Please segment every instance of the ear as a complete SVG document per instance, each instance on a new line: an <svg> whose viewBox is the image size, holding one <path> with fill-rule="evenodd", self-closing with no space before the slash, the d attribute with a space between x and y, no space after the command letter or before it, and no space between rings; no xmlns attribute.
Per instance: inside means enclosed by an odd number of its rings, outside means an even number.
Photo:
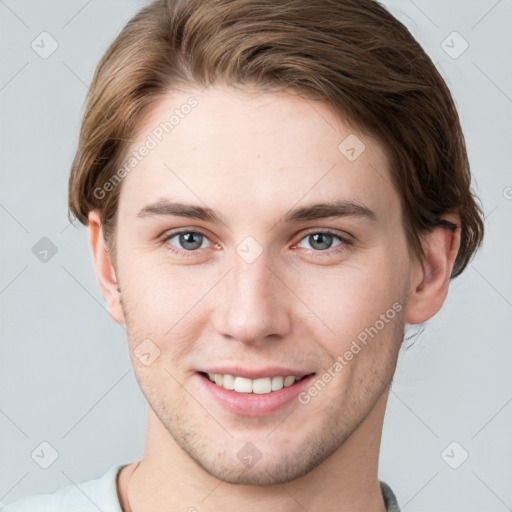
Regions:
<svg viewBox="0 0 512 512"><path fill-rule="evenodd" d="M408 298L405 314L405 322L411 324L420 324L434 316L441 308L446 298L450 281L450 277L460 244L460 217L455 214L448 214L441 217L457 226L455 230L451 230L445 227L436 227L432 232L425 235L422 239L422 245L425 256L421 261L415 260L411 269L410 291Z"/></svg>
<svg viewBox="0 0 512 512"><path fill-rule="evenodd" d="M107 310L111 318L118 323L125 324L125 319L121 304L121 299L115 270L111 262L110 256L104 240L100 214L98 210L92 210L88 216L88 224L90 243L97 277L103 296L107 303Z"/></svg>

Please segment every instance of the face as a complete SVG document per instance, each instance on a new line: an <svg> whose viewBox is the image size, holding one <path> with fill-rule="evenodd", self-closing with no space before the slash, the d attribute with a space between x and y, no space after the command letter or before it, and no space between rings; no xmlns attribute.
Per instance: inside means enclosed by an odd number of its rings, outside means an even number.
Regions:
<svg viewBox="0 0 512 512"><path fill-rule="evenodd" d="M402 223L399 198L392 186L385 152L379 143L339 122L325 105L282 93L249 95L228 88L212 87L202 92L195 90L170 94L147 117L131 150L137 151L152 138L157 142L123 180L119 203L116 274L121 292L122 321L126 322L133 365L140 387L164 431L205 471L225 481L250 484L285 482L305 475L337 452L364 421L389 388L404 330L404 314L411 265ZM168 133L161 133L163 124L177 108L180 113Z"/></svg>

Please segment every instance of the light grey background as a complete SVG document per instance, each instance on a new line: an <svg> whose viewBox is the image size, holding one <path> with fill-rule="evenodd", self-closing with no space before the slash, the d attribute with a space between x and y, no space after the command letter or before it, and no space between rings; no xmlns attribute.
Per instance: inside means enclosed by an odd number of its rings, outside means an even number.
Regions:
<svg viewBox="0 0 512 512"><path fill-rule="evenodd" d="M86 228L67 224L67 185L69 170L76 147L85 94L100 56L125 23L145 2L131 0L53 1L49 2L0 0L1 39L0 110L2 145L0 203L1 240L0 265L1 350L0 355L0 503L97 477L114 464L131 462L141 457L144 444L147 406L132 371L123 328L108 318L94 272ZM511 0L459 1L386 0L385 5L410 29L432 58L451 88L459 109L477 192L484 203L487 230L484 246L463 275L454 281L444 307L412 346L401 354L385 420L378 477L393 487L403 511L512 511L512 337L512 155L512 71L510 65L512 6ZM42 469L30 456L43 440L51 444L60 456L48 469ZM30 45L45 30L59 43L56 51L44 60ZM48 237L59 251L45 263L36 258L31 248L43 237ZM466 451L469 457L455 470L447 464L459 464ZM465 40L469 45L465 52L453 59L464 47ZM45 39L46 52L52 41Z"/></svg>

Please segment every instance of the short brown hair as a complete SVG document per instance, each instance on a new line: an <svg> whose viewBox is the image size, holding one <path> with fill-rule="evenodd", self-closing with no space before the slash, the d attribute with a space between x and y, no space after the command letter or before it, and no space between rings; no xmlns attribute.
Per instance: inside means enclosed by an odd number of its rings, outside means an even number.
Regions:
<svg viewBox="0 0 512 512"><path fill-rule="evenodd" d="M462 272L482 241L484 227L482 210L470 188L471 177L464 139L455 105L449 90L433 63L405 26L374 0L189 0L159 0L144 8L130 20L99 62L90 88L77 151L72 166L69 184L70 221L72 214L86 226L89 210L100 210L106 243L115 255L115 228L120 186L115 187L101 200L94 191L102 188L121 165L142 118L159 99L179 86L203 87L217 83L260 90L288 90L309 99L321 101L345 122L374 137L382 144L388 154L393 185L401 197L404 227L411 252L422 257L421 236L438 226L454 229L453 225L441 218L446 212L460 215L461 244L452 273L453 278Z"/></svg>

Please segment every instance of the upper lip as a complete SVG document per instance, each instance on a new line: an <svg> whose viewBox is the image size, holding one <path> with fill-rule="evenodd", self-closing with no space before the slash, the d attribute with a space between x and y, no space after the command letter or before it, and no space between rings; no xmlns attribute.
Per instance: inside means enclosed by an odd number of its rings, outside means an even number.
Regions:
<svg viewBox="0 0 512 512"><path fill-rule="evenodd" d="M257 369L253 368L218 366L220 367L210 367L199 370L201 372L215 374L225 374L247 378L252 380L260 378L280 376L286 377L287 376L294 376L300 378L315 372L310 372L299 369L280 367L275 366Z"/></svg>

